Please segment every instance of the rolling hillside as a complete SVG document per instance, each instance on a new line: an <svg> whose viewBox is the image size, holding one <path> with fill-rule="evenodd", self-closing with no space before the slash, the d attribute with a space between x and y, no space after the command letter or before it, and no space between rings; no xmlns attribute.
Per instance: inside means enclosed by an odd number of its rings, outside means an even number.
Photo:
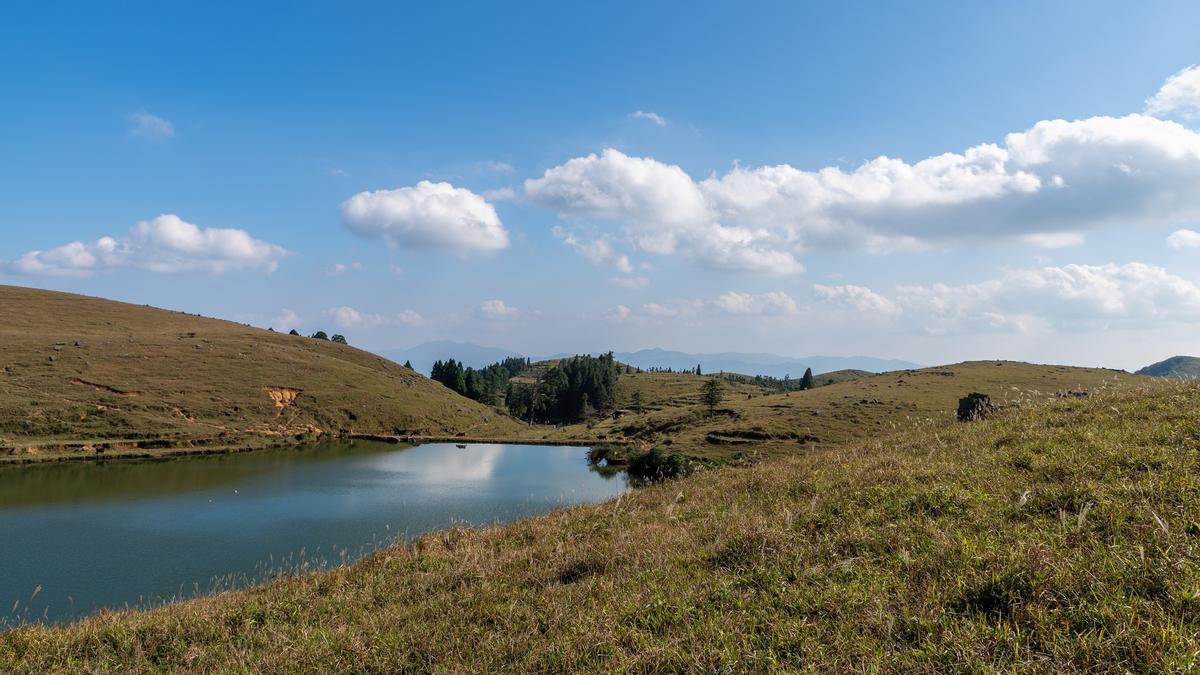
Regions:
<svg viewBox="0 0 1200 675"><path fill-rule="evenodd" d="M715 461L745 456L792 454L815 446L837 444L930 422L954 419L958 399L974 391L990 395L996 405L1015 407L1060 396L1093 395L1109 391L1164 385L1161 381L1119 371L996 361L988 361L889 373L843 381L806 391L772 394L749 392L741 385L725 386L725 399L712 416L699 404L698 389L704 378L683 375L694 382L695 391L672 398L677 405L621 414L583 425L568 426L551 433L549 438L577 436L631 440L641 445ZM617 388L627 387L624 375Z"/></svg>
<svg viewBox="0 0 1200 675"><path fill-rule="evenodd" d="M390 433L503 435L518 427L511 420L393 362L349 346L267 331L216 319L74 295L0 285L0 448L0 460L64 452L107 452L231 444L250 444L319 433Z"/></svg>

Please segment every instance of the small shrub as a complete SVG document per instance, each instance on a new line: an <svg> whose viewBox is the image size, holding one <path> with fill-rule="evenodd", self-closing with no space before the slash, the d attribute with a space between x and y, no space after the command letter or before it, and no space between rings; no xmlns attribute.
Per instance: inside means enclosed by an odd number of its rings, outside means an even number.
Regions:
<svg viewBox="0 0 1200 675"><path fill-rule="evenodd" d="M648 483L653 483L678 478L692 473L694 469L691 461L684 456L677 453L664 454L656 448L631 459L627 470L630 476L638 480Z"/></svg>

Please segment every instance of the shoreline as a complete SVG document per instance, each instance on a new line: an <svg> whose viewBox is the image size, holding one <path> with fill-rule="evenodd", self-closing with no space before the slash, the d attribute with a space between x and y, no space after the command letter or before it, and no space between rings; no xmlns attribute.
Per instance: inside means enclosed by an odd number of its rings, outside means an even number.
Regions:
<svg viewBox="0 0 1200 675"><path fill-rule="evenodd" d="M60 462L101 462L111 460L159 460L206 455L227 455L263 450L292 448L315 443L360 440L415 445L430 443L530 445L591 447L599 445L627 446L634 445L634 441L623 439L582 438L578 439L547 439L512 437L471 437L444 435L400 435L356 433L334 435L322 434L298 439L293 437L283 442L276 437L248 435L241 442L229 442L225 439L219 439L223 443L208 445L217 438L203 438L189 439L180 445L164 444L164 439L114 439L97 442L85 441L52 441L42 446L27 446L23 448L0 448L0 452L7 450L9 454L0 454L0 470L6 466L23 466Z"/></svg>

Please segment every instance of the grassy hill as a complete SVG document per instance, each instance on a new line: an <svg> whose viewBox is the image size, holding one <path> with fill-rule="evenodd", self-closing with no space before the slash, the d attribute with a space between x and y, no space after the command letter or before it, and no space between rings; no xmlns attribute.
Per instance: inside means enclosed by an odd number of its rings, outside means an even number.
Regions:
<svg viewBox="0 0 1200 675"><path fill-rule="evenodd" d="M519 427L516 423L393 362L349 346L262 330L226 321L69 294L0 285L0 449L0 460L99 450L110 455L124 452L234 444L244 445L314 433L392 433L505 435Z"/></svg>
<svg viewBox="0 0 1200 675"><path fill-rule="evenodd" d="M607 503L572 508L508 526L434 533L335 571L284 579L263 587L142 612L105 613L66 628L28 627L0 635L0 671L162 670L283 672L516 671L993 671L1188 671L1200 663L1200 388L1169 383L1139 391L1108 387L1103 373L1073 370L1050 374L1016 364L997 366L991 388L1023 403L988 421L967 424L923 417L903 432L881 431L859 442L815 447L755 466L723 468L639 491ZM963 364L952 376L921 372L868 381L875 398L885 400L908 387L929 391L931 407L943 408L933 378L988 384L982 364ZM1071 380L1095 388L1088 398L1032 396ZM835 385L805 393L828 414L844 399Z"/></svg>
<svg viewBox="0 0 1200 675"><path fill-rule="evenodd" d="M1175 356L1149 366L1137 371L1137 374L1149 376L1189 380L1200 379L1200 358L1187 356Z"/></svg>
<svg viewBox="0 0 1200 675"><path fill-rule="evenodd" d="M989 394L998 406L1020 406L1074 392L1089 395L1136 386L1150 386L1163 383L1121 371L989 361L889 373L845 381L804 391L765 395L760 387L747 390L743 385L725 385L725 400L712 416L699 402L698 389L704 378L692 376L667 376L662 380L647 380L664 392L683 391L669 399L673 405L593 421L586 425L572 425L546 434L548 438L588 437L632 440L646 447L655 446L699 458L718 461L752 454L758 456L794 454L816 446L841 443L932 421L953 420L959 398L973 391ZM618 380L618 389L632 387L642 375ZM688 388L678 383L678 378L687 378Z"/></svg>
<svg viewBox="0 0 1200 675"><path fill-rule="evenodd" d="M701 400L701 388L711 375L697 376L689 373L636 371L620 374L617 380L615 397L617 408L629 408L634 404L634 394L640 394L644 408L653 409L698 405ZM726 395L732 398L744 398L771 394L774 390L756 383L753 377L735 373L722 373L722 377ZM874 376L870 372L858 370L841 370L815 376L815 383L818 387ZM555 359L532 363L529 368L511 380L516 383L533 384L553 366L559 364L562 360Z"/></svg>

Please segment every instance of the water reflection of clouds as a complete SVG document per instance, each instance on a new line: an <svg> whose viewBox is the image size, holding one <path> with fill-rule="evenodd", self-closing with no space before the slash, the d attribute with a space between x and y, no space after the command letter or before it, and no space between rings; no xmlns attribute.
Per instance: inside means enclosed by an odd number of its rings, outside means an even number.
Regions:
<svg viewBox="0 0 1200 675"><path fill-rule="evenodd" d="M395 473L408 473L434 483L460 482L465 481L478 482L487 481L492 478L505 451L505 446L494 444L472 444L463 449L447 444L432 444L411 448L404 451L371 458L375 469Z"/></svg>

